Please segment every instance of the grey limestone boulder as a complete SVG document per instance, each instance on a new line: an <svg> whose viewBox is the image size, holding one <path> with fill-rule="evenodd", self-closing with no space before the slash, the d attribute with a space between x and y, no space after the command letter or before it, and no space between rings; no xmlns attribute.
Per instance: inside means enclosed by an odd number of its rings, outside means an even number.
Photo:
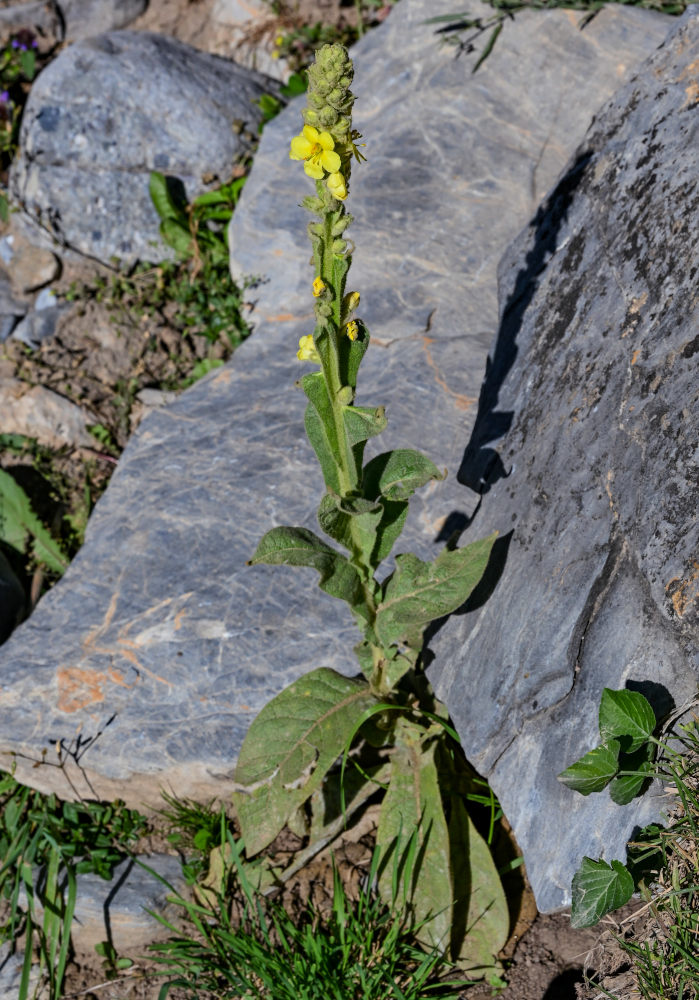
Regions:
<svg viewBox="0 0 699 1000"><path fill-rule="evenodd" d="M150 200L148 184L152 169L179 179L188 199L229 178L235 159L249 148L248 131L255 133L262 114L254 101L276 87L267 77L222 58L202 53L178 41L148 32L115 31L87 39L66 48L45 68L34 83L23 114L19 154L11 170L10 195L61 244L109 264L113 256L129 263L137 259L159 261L167 252L158 235L159 220Z"/></svg>
<svg viewBox="0 0 699 1000"><path fill-rule="evenodd" d="M557 783L556 775L598 742L597 713L603 688L630 688L647 694L659 717L695 697L699 678L699 465L697 449L699 434L699 299L696 292L699 268L699 8L693 7L665 43L598 116L557 186L507 253L500 269L501 326L489 360L475 425L460 471L460 479L483 492L481 509L470 531L482 535L497 527L502 535L501 552L480 598L442 625L430 643L435 659L432 678L455 719L468 758L489 778L520 843L540 910L551 910L570 901L570 881L583 856L623 859L633 830L658 817L660 806L652 794L621 809L605 793L585 799Z"/></svg>
<svg viewBox="0 0 699 1000"><path fill-rule="evenodd" d="M299 336L309 332L312 314L305 215L297 205L309 187L301 168L288 160L288 142L302 125L298 103L267 126L230 233L234 270L269 278L253 292L255 331L227 365L142 421L89 524L85 546L64 577L0 652L0 760L17 753L18 775L38 787L94 792L157 805L161 785L200 799L229 792L237 753L250 721L268 699L305 671L324 664L353 675L355 628L344 606L318 592L313 573L284 568L244 566L262 533L278 523L313 525L322 482L303 434L304 399L292 384L304 369L294 358ZM362 293L362 315L375 338L362 370L361 402L386 403L389 426L377 447L418 446L452 475L419 497L400 545L431 559L454 530L467 524L479 500L455 476L474 423L487 352L497 329L496 265L507 245L531 216L587 130L594 112L667 34L668 20L650 12L611 6L580 31L578 16L563 11L527 12L507 27L481 71L440 44L425 18L454 9L451 0L402 0L384 24L356 45L356 125L366 136L368 161L353 177L351 236L358 244L352 282Z"/></svg>
<svg viewBox="0 0 699 1000"><path fill-rule="evenodd" d="M14 31L27 27L36 28L63 41L71 42L104 32L125 27L137 18L146 8L148 0L58 0L52 4L42 0L8 0L0 5L0 31Z"/></svg>

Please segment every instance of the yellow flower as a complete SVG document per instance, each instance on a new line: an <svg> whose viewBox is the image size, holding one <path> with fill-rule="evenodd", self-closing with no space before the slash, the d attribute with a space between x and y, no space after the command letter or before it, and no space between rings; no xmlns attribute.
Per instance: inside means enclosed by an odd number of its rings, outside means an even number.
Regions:
<svg viewBox="0 0 699 1000"><path fill-rule="evenodd" d="M341 173L336 171L329 174L327 181L327 187L331 194L338 200L344 200L347 196L347 190L344 177Z"/></svg>
<svg viewBox="0 0 699 1000"><path fill-rule="evenodd" d="M307 335L300 338L299 345L299 349L297 353L297 357L299 361L308 361L320 363L320 357L315 347L313 335Z"/></svg>
<svg viewBox="0 0 699 1000"><path fill-rule="evenodd" d="M313 284L312 293L314 297L318 297L322 294L326 287L325 283L320 276L315 278Z"/></svg>
<svg viewBox="0 0 699 1000"><path fill-rule="evenodd" d="M307 175L315 179L322 179L325 171L333 176L339 169L341 165L341 158L334 150L334 138L327 132L320 132L312 126L305 125L301 134L291 139L290 158L297 160L305 160L304 169Z"/></svg>
<svg viewBox="0 0 699 1000"><path fill-rule="evenodd" d="M346 324L345 328L345 332L347 336L351 341L355 341L357 339L359 330L358 325L356 321L352 320Z"/></svg>

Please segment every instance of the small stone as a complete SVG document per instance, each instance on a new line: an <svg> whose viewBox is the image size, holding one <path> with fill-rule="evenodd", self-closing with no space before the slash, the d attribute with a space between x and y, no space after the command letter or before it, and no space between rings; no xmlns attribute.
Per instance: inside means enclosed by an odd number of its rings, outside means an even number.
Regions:
<svg viewBox="0 0 699 1000"><path fill-rule="evenodd" d="M5 246L9 248L9 260L6 266L10 276L14 293L19 296L25 295L43 287L56 278L60 270L60 261L50 250L33 245L22 234L15 232L6 237Z"/></svg>
<svg viewBox="0 0 699 1000"><path fill-rule="evenodd" d="M94 447L94 439L87 430L87 425L96 422L96 418L66 398L42 386L29 387L19 379L1 379L0 384L0 409L3 433L18 434L37 439L39 443L49 448L76 447Z"/></svg>

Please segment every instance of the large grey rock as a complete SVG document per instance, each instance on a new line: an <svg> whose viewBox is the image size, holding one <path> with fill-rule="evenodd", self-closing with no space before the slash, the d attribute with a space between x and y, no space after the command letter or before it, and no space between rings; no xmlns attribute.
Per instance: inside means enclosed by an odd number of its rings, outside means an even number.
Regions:
<svg viewBox="0 0 699 1000"><path fill-rule="evenodd" d="M344 606L320 594L311 571L244 567L261 534L277 522L313 526L322 483L302 431L304 400L292 383L303 369L295 359L298 337L308 332L312 314L304 213L296 207L310 186L299 165L288 161L288 143L302 123L298 104L268 125L231 231L236 269L270 276L256 292L255 331L227 366L185 392L176 404L147 416L126 451L88 526L85 546L62 580L1 651L0 750L25 754L17 762L22 781L70 794L66 771L79 791L157 804L159 785L169 785L184 795L204 798L230 790L236 754L252 717L272 695L307 670L325 663L354 674L355 627ZM386 403L390 426L378 447L419 446L452 475L416 502L402 544L430 558L473 511L478 498L459 485L455 474L473 423L487 350L497 327L496 268L498 259L581 140L595 109L614 91L624 73L655 47L668 29L666 19L635 9L608 8L580 32L577 17L564 12L527 13L507 28L480 72L440 45L425 17L453 9L452 1L403 0L381 27L356 45L356 123L366 136L368 163L356 172L351 200L357 249L354 283L362 292L362 311L376 338L365 363L360 401ZM64 768L30 766L46 747L46 761L55 763L58 741Z"/></svg>
<svg viewBox="0 0 699 1000"><path fill-rule="evenodd" d="M500 271L501 322L483 389L476 426L461 469L461 478L485 490L481 509L471 531L479 536L497 527L503 535L499 579L488 602L446 622L430 644L436 660L432 675L457 724L467 757L489 778L520 843L541 911L569 903L571 879L583 856L622 857L634 829L657 817L661 806L651 796L619 809L605 794L584 799L558 784L556 775L598 742L597 715L602 688L631 687L645 692L661 714L695 696L699 677L699 530L697 523L699 408L699 299L696 292L699 267L699 8L693 7L662 48L599 114L572 162L534 220L508 251Z"/></svg>
<svg viewBox="0 0 699 1000"><path fill-rule="evenodd" d="M145 10L148 0L58 0L52 4L42 0L29 0L17 2L10 0L0 5L0 30L13 31L29 27L37 29L62 41L71 42L104 32L125 27L134 20Z"/></svg>
<svg viewBox="0 0 699 1000"><path fill-rule="evenodd" d="M62 244L108 263L114 257L130 262L136 259L159 261L167 252L159 237L159 220L151 202L148 187L150 171L157 170L181 180L188 199L229 178L234 160L250 147L245 126L255 133L262 114L254 101L277 86L262 75L226 60L196 50L176 40L145 32L116 31L79 42L63 50L40 74L33 86L23 114L19 154L11 170L10 193L32 218L39 222Z"/></svg>

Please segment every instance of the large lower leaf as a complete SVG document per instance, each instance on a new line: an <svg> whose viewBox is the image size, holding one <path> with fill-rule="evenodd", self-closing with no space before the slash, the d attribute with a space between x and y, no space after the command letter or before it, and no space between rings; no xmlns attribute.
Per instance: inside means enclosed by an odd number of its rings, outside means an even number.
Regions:
<svg viewBox="0 0 699 1000"><path fill-rule="evenodd" d="M428 623L455 610L467 600L484 573L497 532L462 549L442 551L433 563L425 563L410 553L396 556L396 570L385 584L383 600L377 612L376 625L377 635L384 646L403 641L413 646L420 642L422 630Z"/></svg>
<svg viewBox="0 0 699 1000"><path fill-rule="evenodd" d="M449 829L454 899L454 911L451 940L452 958L472 975L482 975L494 966L496 957L507 941L509 930L509 914L506 896L488 845L476 829L460 797L455 796L452 801Z"/></svg>
<svg viewBox="0 0 699 1000"><path fill-rule="evenodd" d="M248 856L256 854L274 840L293 812L319 788L327 771L342 753L356 726L358 717L376 702L365 680L347 678L328 668L319 668L294 682L264 707L251 725L240 752L236 773L237 790L233 796Z"/></svg>
<svg viewBox="0 0 699 1000"><path fill-rule="evenodd" d="M446 951L449 945L452 904L452 891L449 867L449 836L442 804L434 758L435 744L423 751L420 741L422 729L400 718L395 731L395 748L392 755L389 785L381 807L376 843L385 861L379 879L379 891L387 904L407 905L411 908L418 939L429 947ZM412 864L405 850L417 830L417 849Z"/></svg>
<svg viewBox="0 0 699 1000"><path fill-rule="evenodd" d="M253 557L249 560L248 565L269 564L313 567L320 573L320 588L330 595L345 600L360 614L365 601L361 580L357 572L343 555L327 545L310 530L302 527L276 527L264 535L260 541Z"/></svg>
<svg viewBox="0 0 699 1000"><path fill-rule="evenodd" d="M60 575L65 571L69 561L60 544L53 538L33 511L28 497L19 484L5 470L0 470L0 540L22 553L26 553L28 538L32 539L32 552L37 561Z"/></svg>

